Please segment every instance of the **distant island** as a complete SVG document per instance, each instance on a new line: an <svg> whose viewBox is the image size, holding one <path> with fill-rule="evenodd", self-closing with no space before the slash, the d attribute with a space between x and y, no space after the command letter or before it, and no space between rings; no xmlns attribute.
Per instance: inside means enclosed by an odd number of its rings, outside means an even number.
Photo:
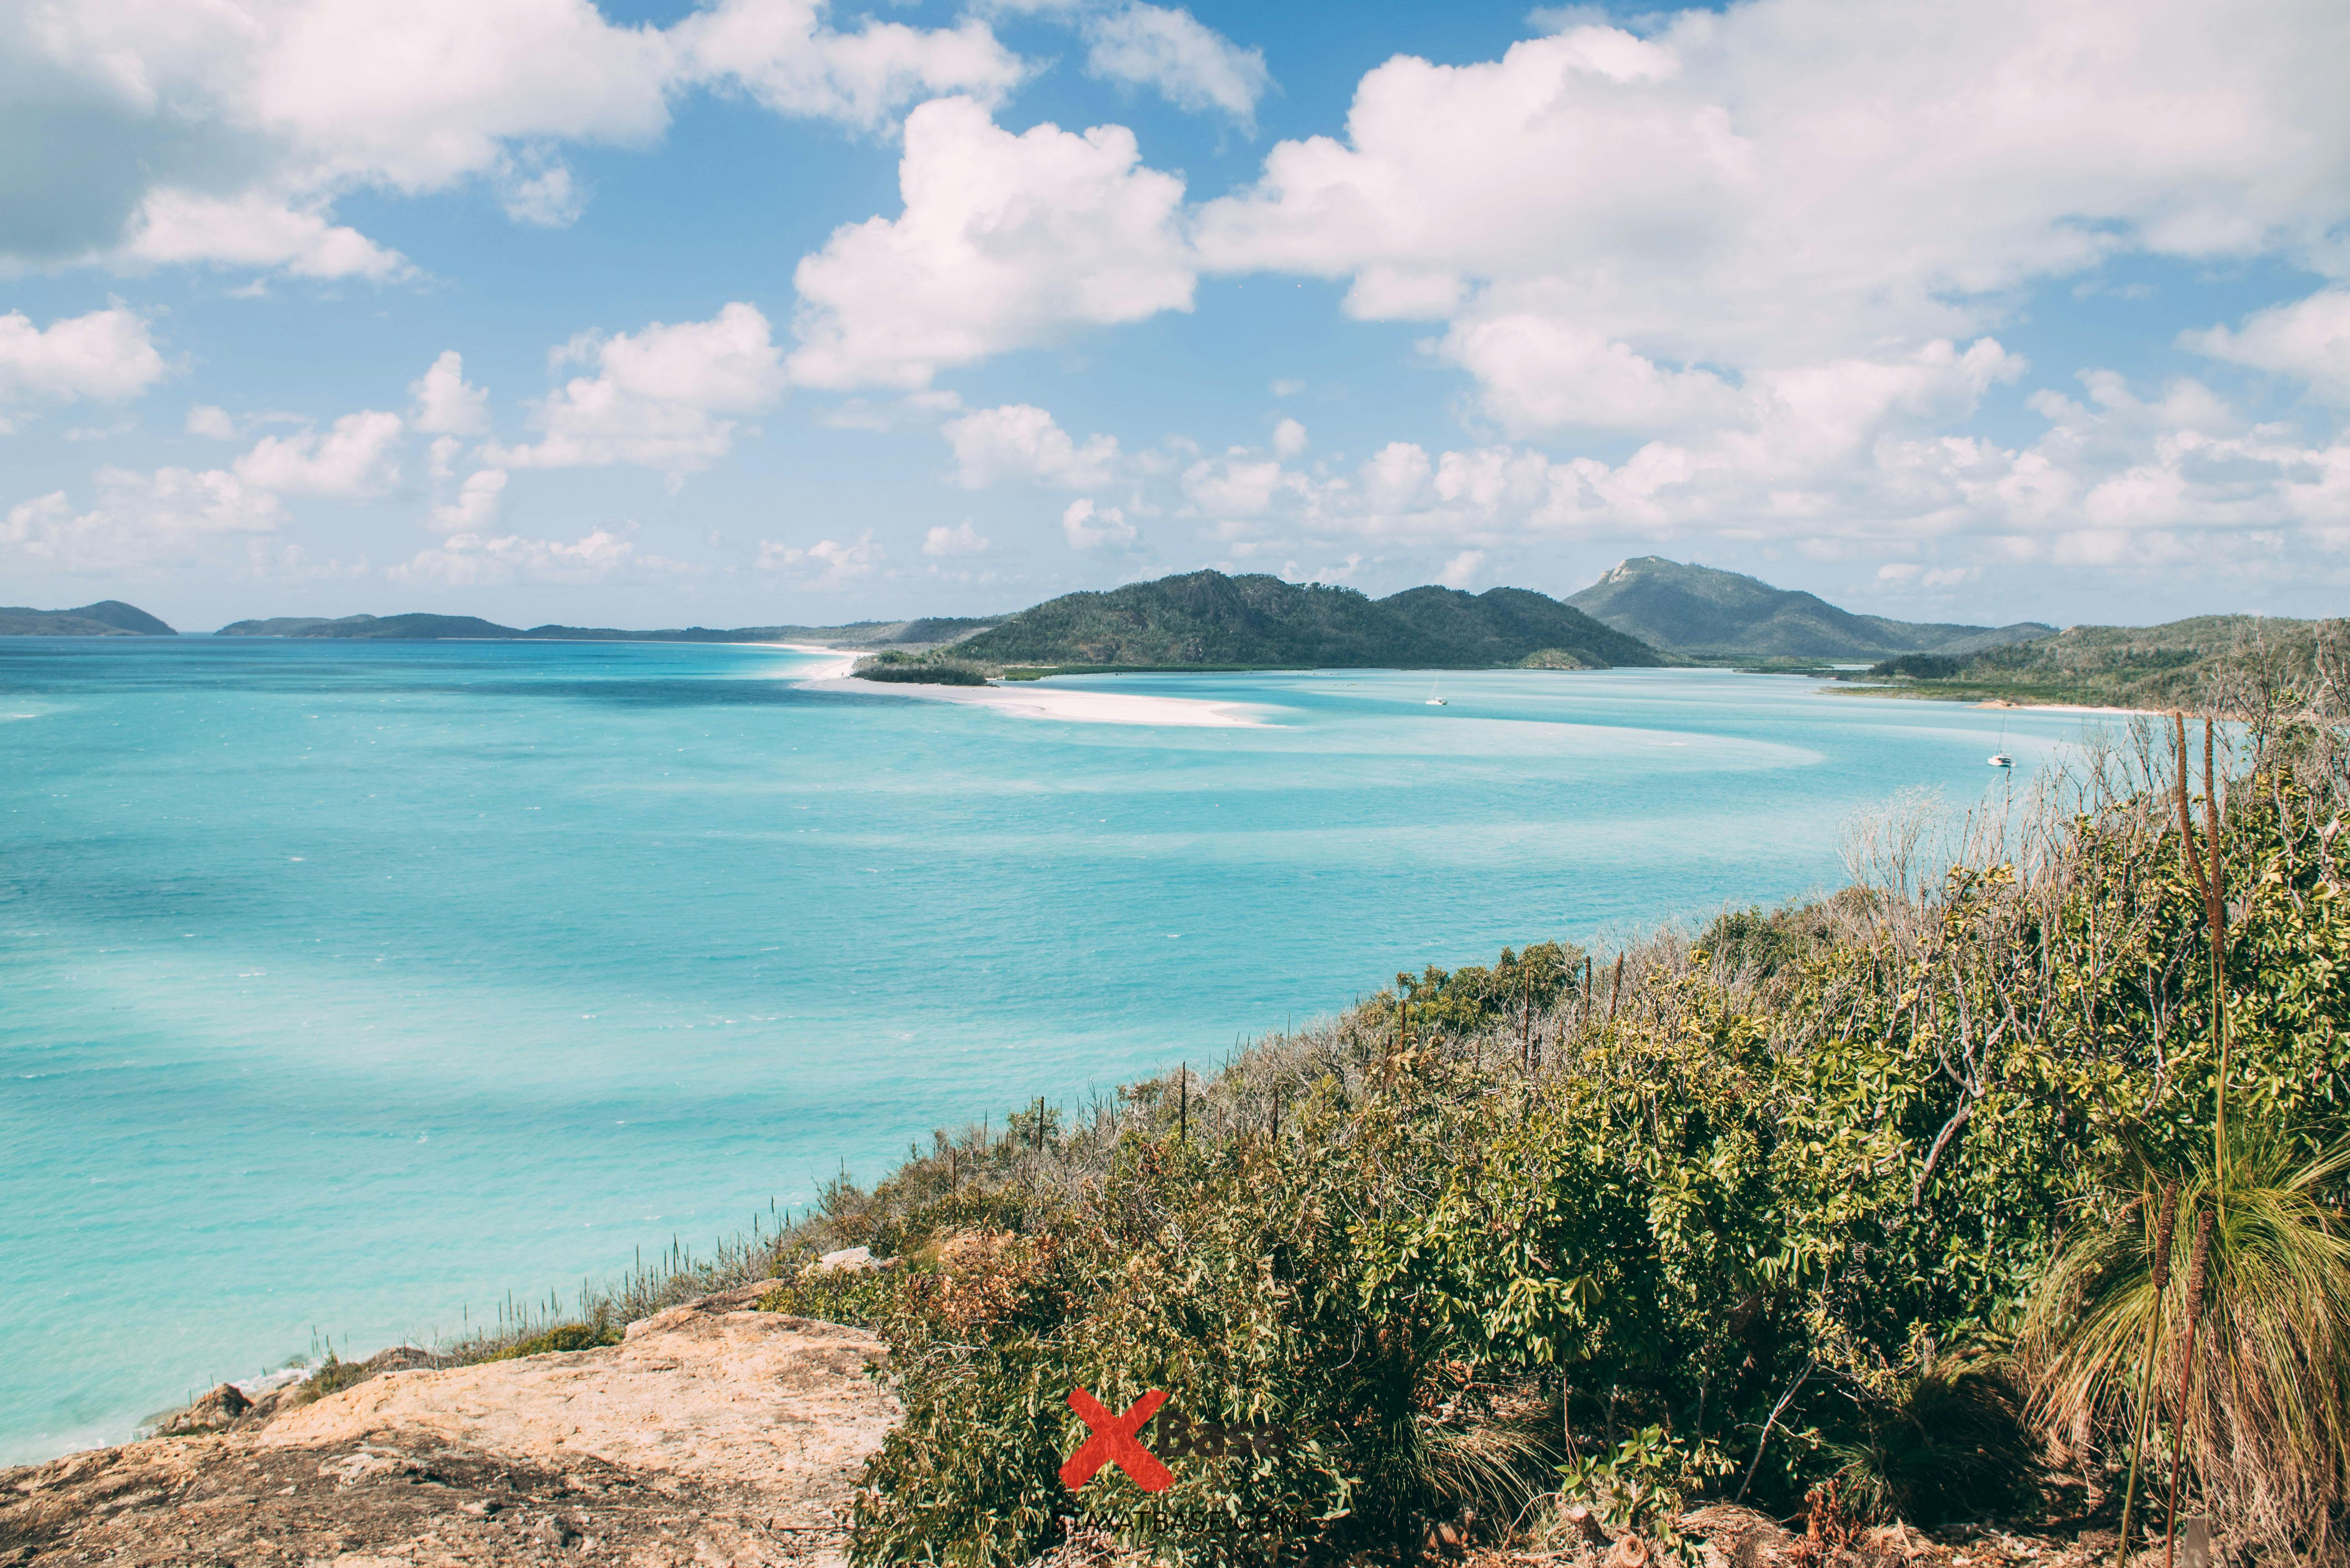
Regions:
<svg viewBox="0 0 2350 1568"><path fill-rule="evenodd" d="M2059 628L2041 622L2022 622L1999 628L1956 624L1907 622L1846 611L1807 592L1781 589L1744 575L1651 556L1627 559L1565 602L1618 631L1688 658L1859 661L1921 652L1958 655L2052 637Z"/></svg>
<svg viewBox="0 0 2350 1568"><path fill-rule="evenodd" d="M71 609L46 611L18 607L0 607L0 636L111 637L132 636L177 636L176 629L159 618L120 600L105 600Z"/></svg>
<svg viewBox="0 0 2350 1568"><path fill-rule="evenodd" d="M865 621L826 627L783 625L726 628L689 628L644 630L548 624L522 629L468 616L408 613L387 617L283 618L235 621L219 629L218 636L361 640L506 640L659 641L702 643L818 642L845 649L938 646L994 624L996 618L929 618L892 621Z"/></svg>
<svg viewBox="0 0 2350 1568"><path fill-rule="evenodd" d="M1856 693L1954 700L2160 708L2196 702L2224 683L2270 678L2305 683L2350 658L2344 622L2210 615L2147 628L1908 622L1854 612L1742 574L1651 556L1627 559L1564 601L1524 587L1496 587L1479 594L1430 585L1376 598L1348 587L1203 569L1103 591L1069 593L1010 615L638 630L550 624L518 628L475 617L422 613L244 619L222 628L215 636L380 641L453 639L816 644L867 655L854 672L870 680L964 685L1098 670L1393 668L1576 670L1701 664L1833 677ZM68 610L0 608L0 636L177 636L172 627L131 605L110 599Z"/></svg>
<svg viewBox="0 0 2350 1568"><path fill-rule="evenodd" d="M1665 665L1676 661L1638 639L1622 634L1548 597L1530 590L1499 587L1480 595L1426 586L1378 599L1343 587L1293 584L1267 574L1235 576L1203 569L1107 591L1074 593L1045 602L953 644L951 655L960 661L1007 670L1069 671L1091 669L1248 668L1595 668Z"/></svg>

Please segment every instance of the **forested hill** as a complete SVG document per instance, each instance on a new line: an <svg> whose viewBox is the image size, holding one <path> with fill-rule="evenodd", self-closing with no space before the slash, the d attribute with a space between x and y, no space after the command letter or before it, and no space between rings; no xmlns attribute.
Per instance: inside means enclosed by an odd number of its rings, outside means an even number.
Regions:
<svg viewBox="0 0 2350 1568"><path fill-rule="evenodd" d="M47 611L17 607L0 607L0 636L176 636L174 628L159 618L122 601L106 600L71 609Z"/></svg>
<svg viewBox="0 0 2350 1568"><path fill-rule="evenodd" d="M1180 666L1480 668L1526 664L1562 669L1672 663L1654 649L1537 592L1499 587L1480 595L1428 586L1376 600L1348 587L1293 584L1264 574L1232 576L1204 569L1108 591L1073 593L1033 607L955 645L955 658L1003 666Z"/></svg>
<svg viewBox="0 0 2350 1568"><path fill-rule="evenodd" d="M2241 714L2260 711L2280 692L2340 689L2350 657L2350 626L2341 620L2312 621L2237 615L2199 617L2146 628L2078 626L2031 643L1981 649L1961 657L1929 653L1899 656L1877 665L1871 674L1893 678L1904 694L1979 701L1988 699L2029 702L2069 702L2142 708L2207 707Z"/></svg>
<svg viewBox="0 0 2350 1568"><path fill-rule="evenodd" d="M1782 589L1744 575L1653 557L1622 561L1591 587L1569 597L1566 602L1620 631L1665 649L1691 655L1859 659L1919 651L1956 655L2051 636L2056 628L2029 621L1999 628L1948 623L1912 623L1846 611L1806 592Z"/></svg>
<svg viewBox="0 0 2350 1568"><path fill-rule="evenodd" d="M409 613L387 617L286 618L241 620L221 628L220 636L376 640L504 639L608 641L668 641L723 643L807 641L847 648L924 647L951 641L993 623L991 618L931 618L894 621L868 621L832 627L785 625L728 628L694 628L644 630L546 625L520 629L473 617Z"/></svg>

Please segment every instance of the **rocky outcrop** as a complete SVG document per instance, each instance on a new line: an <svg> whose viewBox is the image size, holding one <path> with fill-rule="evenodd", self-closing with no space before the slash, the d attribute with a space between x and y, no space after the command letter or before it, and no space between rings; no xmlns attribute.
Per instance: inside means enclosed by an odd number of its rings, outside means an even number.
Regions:
<svg viewBox="0 0 2350 1568"><path fill-rule="evenodd" d="M0 1565L111 1563L138 1568L197 1562L367 1568L570 1563L776 1565L840 1562L847 1501L858 1473L898 1415L896 1402L875 1375L887 1352L872 1335L839 1325L747 1310L746 1291L690 1303L634 1326L623 1345L460 1367L393 1369L255 1424L260 1409L223 1416L232 1403L216 1390L181 1417L224 1420L227 1429L135 1443L0 1473Z"/></svg>

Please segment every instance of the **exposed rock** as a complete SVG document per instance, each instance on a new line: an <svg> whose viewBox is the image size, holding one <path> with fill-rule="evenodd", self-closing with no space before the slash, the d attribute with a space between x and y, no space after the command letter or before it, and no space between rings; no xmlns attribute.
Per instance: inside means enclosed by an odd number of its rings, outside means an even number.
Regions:
<svg viewBox="0 0 2350 1568"><path fill-rule="evenodd" d="M253 1402L234 1384L223 1383L190 1406L158 1423L155 1435L162 1437L182 1436L226 1430L253 1407Z"/></svg>
<svg viewBox="0 0 2350 1568"><path fill-rule="evenodd" d="M895 1265L897 1259L874 1260L868 1248L860 1246L837 1251L825 1254L806 1269L805 1272L810 1275L822 1275L835 1273L861 1273L888 1268Z"/></svg>
<svg viewBox="0 0 2350 1568"><path fill-rule="evenodd" d="M868 1374L887 1355L872 1335L839 1325L738 1309L731 1293L661 1314L620 1345L463 1367L390 1369L253 1428L248 1413L225 1433L141 1442L0 1473L0 1561L12 1566L108 1563L137 1568L195 1562L344 1568L608 1561L652 1568L727 1563L740 1568L839 1562L850 1488L898 1412L894 1398Z"/></svg>

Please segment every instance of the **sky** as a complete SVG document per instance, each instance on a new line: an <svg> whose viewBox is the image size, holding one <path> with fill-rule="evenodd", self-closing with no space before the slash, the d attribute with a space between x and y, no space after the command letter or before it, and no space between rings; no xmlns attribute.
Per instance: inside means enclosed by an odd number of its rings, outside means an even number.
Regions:
<svg viewBox="0 0 2350 1568"><path fill-rule="evenodd" d="M1003 612L1056 595L1208 566L1391 592L1427 582L1571 592L1631 555L1703 562L1901 618L2143 624L2210 611L2341 614L2350 581L2350 5L2143 0L1750 0L1714 9L999 0L830 6L794 0L7 0L0 5L0 602L51 608L122 597L194 631L245 617L443 610L515 623L735 626Z"/></svg>

